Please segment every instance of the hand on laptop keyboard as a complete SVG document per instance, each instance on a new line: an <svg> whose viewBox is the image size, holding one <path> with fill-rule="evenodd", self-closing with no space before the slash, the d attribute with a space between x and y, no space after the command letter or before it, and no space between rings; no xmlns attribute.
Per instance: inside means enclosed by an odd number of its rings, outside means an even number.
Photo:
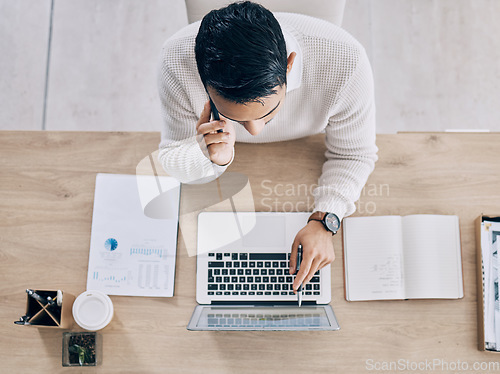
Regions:
<svg viewBox="0 0 500 374"><path fill-rule="evenodd" d="M300 269L296 275L293 285L293 291L296 292L300 284L306 284L313 278L315 273L320 269L330 264L334 261L335 257L333 245L332 234L324 228L322 223L317 221L310 221L305 227L298 232L293 243L289 264L290 268L289 270L290 274L295 274L296 268L297 251L300 243L303 249L303 256Z"/></svg>

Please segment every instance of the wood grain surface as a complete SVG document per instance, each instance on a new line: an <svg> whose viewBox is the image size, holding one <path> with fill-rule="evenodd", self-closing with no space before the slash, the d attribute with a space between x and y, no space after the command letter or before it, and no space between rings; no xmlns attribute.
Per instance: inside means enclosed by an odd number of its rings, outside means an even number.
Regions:
<svg viewBox="0 0 500 374"><path fill-rule="evenodd" d="M114 320L102 331L104 345L102 366L80 371L87 373L287 373L438 372L456 372L467 363L469 372L499 371L500 355L477 351L475 243L473 220L482 213L500 214L500 158L498 154L499 134L421 134L378 135L379 160L361 195L355 215L457 214L460 218L465 294L462 300L415 300L347 303L344 298L341 234L333 238L337 258L332 267L332 305L341 326L339 332L190 332L185 329L195 305L195 265L196 213L202 210L226 210L232 208L226 194L234 194L233 203L241 210L309 211L313 208L311 191L320 175L325 149L322 135L289 142L261 144L237 144L235 160L219 183L196 187L184 185L181 192L181 217L175 283L175 296L171 298L112 297L115 309ZM77 295L85 290L96 172L135 174L140 161L157 151L159 133L51 132L14 132L0 132L0 373L55 373L80 370L61 368L62 331L27 328L12 323L25 312L26 288L59 289ZM474 362L484 367L473 370ZM71 330L80 331L74 323Z"/></svg>

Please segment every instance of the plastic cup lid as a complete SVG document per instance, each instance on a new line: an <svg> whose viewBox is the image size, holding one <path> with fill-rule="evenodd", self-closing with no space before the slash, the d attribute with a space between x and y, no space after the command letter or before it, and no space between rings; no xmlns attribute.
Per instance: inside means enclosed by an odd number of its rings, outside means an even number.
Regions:
<svg viewBox="0 0 500 374"><path fill-rule="evenodd" d="M88 290L79 295L73 304L72 311L75 322L81 327L87 330L94 331L104 328L111 320L113 316L113 305L111 299L105 294L99 291L92 290Z"/></svg>

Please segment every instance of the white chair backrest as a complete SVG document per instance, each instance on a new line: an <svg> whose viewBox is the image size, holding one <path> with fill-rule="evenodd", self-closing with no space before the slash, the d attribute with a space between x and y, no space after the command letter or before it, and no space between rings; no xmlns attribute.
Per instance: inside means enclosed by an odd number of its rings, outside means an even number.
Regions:
<svg viewBox="0 0 500 374"><path fill-rule="evenodd" d="M303 14L326 20L336 25L341 26L344 10L346 0L252 0L259 3L273 12L287 12ZM235 1L230 0L186 0L187 13L189 24L202 19L204 15L212 10L221 8Z"/></svg>

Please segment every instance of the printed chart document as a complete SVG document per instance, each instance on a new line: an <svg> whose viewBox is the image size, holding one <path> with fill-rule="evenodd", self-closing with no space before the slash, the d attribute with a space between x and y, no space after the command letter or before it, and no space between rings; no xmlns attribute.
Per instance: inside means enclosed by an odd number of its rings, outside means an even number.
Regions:
<svg viewBox="0 0 500 374"><path fill-rule="evenodd" d="M180 188L179 182L172 177L106 174L97 174L94 203L87 284L87 289L98 290L110 295L173 297L175 268ZM148 216L144 213L154 212Z"/></svg>
<svg viewBox="0 0 500 374"><path fill-rule="evenodd" d="M457 216L434 215L410 215L405 217L397 216L357 217L343 219L343 236L345 271L345 286L347 301L437 298L442 299L463 297L463 288L459 223Z"/></svg>

